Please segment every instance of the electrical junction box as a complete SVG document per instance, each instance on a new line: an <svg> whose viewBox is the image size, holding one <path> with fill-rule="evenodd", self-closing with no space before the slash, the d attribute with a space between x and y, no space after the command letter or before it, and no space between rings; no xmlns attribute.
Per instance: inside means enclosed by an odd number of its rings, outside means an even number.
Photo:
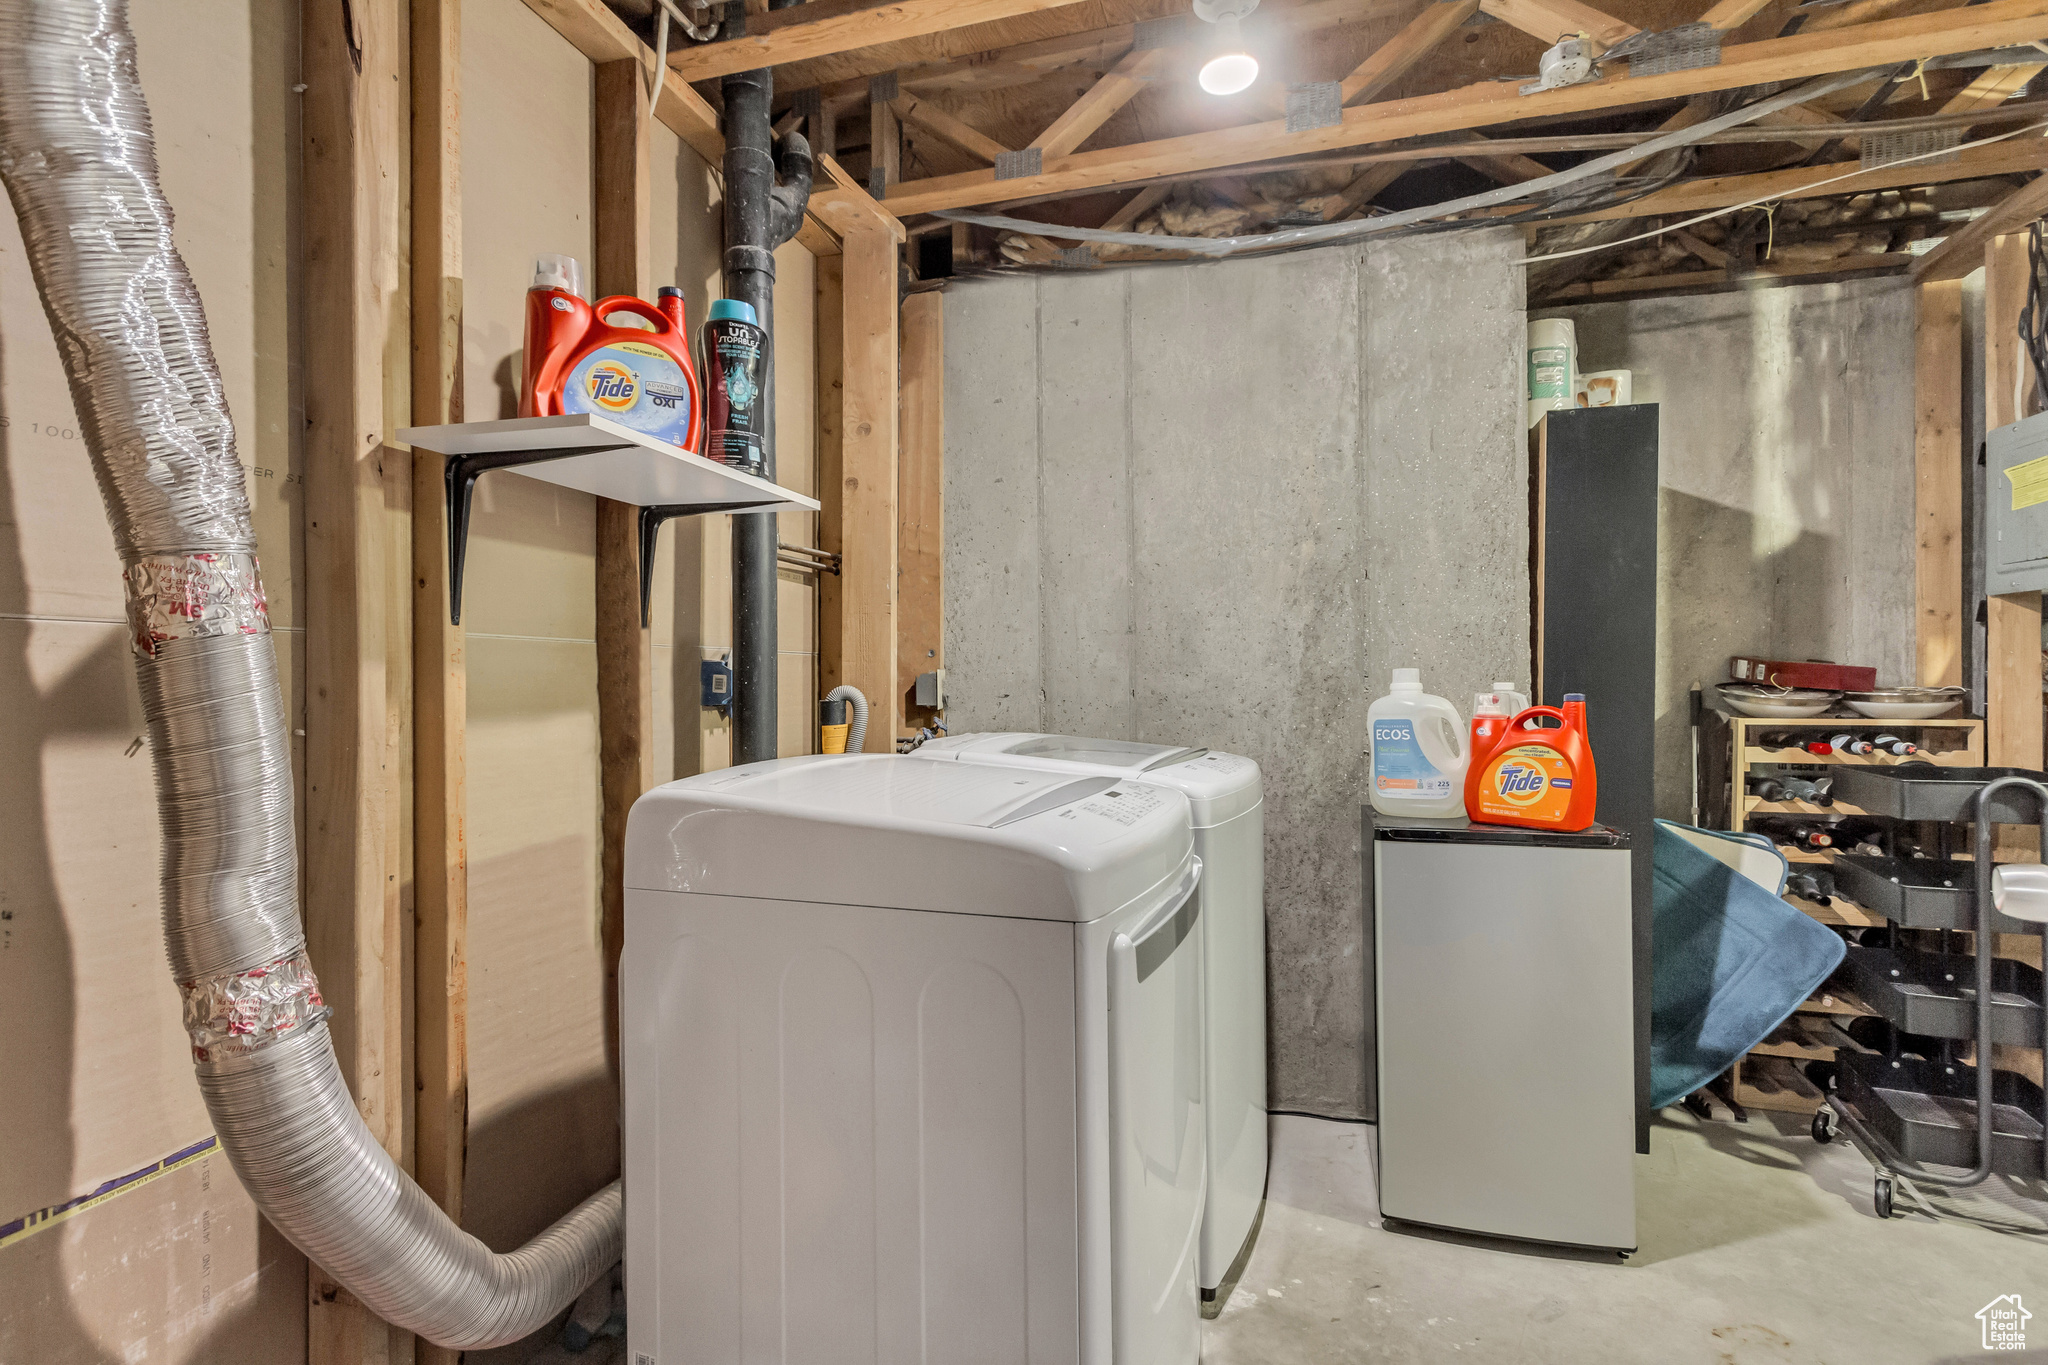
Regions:
<svg viewBox="0 0 2048 1365"><path fill-rule="evenodd" d="M937 710L944 708L944 684L945 670L940 669L916 675L913 705L921 708Z"/></svg>
<svg viewBox="0 0 2048 1365"><path fill-rule="evenodd" d="M1986 476L1984 480L1985 594L2000 595L2048 589L2048 412L1989 432L1986 441Z"/></svg>
<svg viewBox="0 0 2048 1365"><path fill-rule="evenodd" d="M701 663L702 707L725 709L732 704L734 692L734 673L727 662L707 660Z"/></svg>

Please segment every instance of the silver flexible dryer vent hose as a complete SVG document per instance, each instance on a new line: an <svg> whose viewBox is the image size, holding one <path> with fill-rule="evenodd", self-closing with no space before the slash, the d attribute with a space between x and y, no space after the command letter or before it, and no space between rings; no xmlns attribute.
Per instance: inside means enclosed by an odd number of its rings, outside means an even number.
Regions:
<svg viewBox="0 0 2048 1365"><path fill-rule="evenodd" d="M614 1182L519 1251L499 1256L454 1225L391 1160L364 1125L337 1065L297 912L292 777L284 718L242 470L199 299L174 244L124 0L0 0L0 166L55 336L120 554L159 797L165 942L196 1056L198 1080L223 1148L255 1202L277 1228L379 1317L450 1348L506 1344L537 1329L621 1256L622 1195Z"/></svg>
<svg viewBox="0 0 2048 1365"><path fill-rule="evenodd" d="M825 700L830 701L844 700L850 702L852 715L845 751L849 754L863 753L868 717L868 704L863 692L850 685L840 685L829 692Z"/></svg>

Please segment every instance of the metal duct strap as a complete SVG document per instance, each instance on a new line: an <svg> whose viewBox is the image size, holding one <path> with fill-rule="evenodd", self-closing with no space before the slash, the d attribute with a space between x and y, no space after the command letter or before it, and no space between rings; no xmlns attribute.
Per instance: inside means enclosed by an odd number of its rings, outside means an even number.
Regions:
<svg viewBox="0 0 2048 1365"><path fill-rule="evenodd" d="M455 1226L393 1163L364 1124L335 1059L300 923L289 743L242 469L199 298L173 240L124 0L0 0L0 164L108 512L120 558L158 793L165 943L198 1063L198 1081L224 1152L266 1218L379 1317L446 1347L481 1349L533 1333L621 1256L623 1199L614 1182L520 1250L500 1256Z"/></svg>

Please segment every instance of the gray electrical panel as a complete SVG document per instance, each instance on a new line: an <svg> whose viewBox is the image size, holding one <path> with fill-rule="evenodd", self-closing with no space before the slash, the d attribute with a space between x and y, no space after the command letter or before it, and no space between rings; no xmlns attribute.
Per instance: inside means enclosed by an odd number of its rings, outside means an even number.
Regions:
<svg viewBox="0 0 2048 1365"><path fill-rule="evenodd" d="M1987 433L1985 478L1983 482L1985 538L1985 594L2000 595L2048 589L2048 413L2042 413Z"/></svg>

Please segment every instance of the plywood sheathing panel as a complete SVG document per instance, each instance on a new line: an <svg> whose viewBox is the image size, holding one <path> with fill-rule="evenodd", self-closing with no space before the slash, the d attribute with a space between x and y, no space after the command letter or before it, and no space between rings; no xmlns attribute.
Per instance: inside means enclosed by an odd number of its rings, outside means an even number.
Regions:
<svg viewBox="0 0 2048 1365"><path fill-rule="evenodd" d="M517 1245L617 1173L614 1091L605 1064L599 915L595 607L595 499L513 473L497 472L478 484L465 585L468 673L470 1131L463 1225L502 1251ZM592 65L518 0L467 0L463 37L464 137L465 385L470 419L516 415L525 299L537 253L556 252L577 256L592 287Z"/></svg>
<svg viewBox="0 0 2048 1365"><path fill-rule="evenodd" d="M10 834L0 845L0 1033L11 1039L8 1099L0 1121L0 1222L80 1196L209 1134L161 945L158 824L112 539L13 213L0 213L0 713L0 817ZM300 496L292 286L298 181L297 8L224 4L194 14L145 5L131 14L164 190L176 213L176 241L201 295L248 482L290 725L303 728ZM0 1251L0 1359L66 1365L116 1360L259 1362L304 1357L304 1258L263 1226L221 1157L132 1190ZM246 87L243 98L221 100L222 80ZM186 73L204 67L220 79L195 83Z"/></svg>

